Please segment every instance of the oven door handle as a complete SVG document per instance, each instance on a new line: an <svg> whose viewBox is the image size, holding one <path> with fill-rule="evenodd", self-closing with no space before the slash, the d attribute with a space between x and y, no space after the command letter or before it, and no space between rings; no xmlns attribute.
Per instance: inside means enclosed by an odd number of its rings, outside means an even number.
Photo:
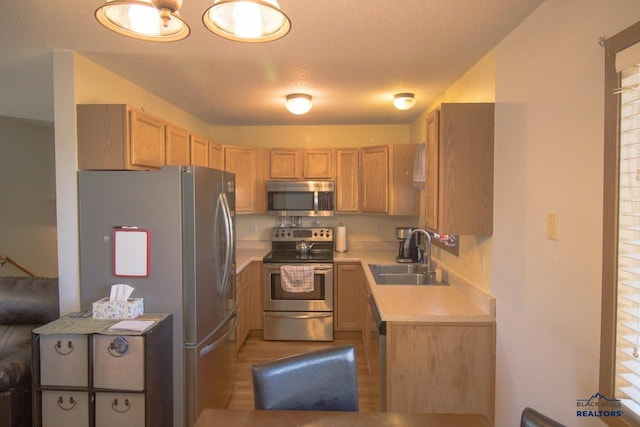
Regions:
<svg viewBox="0 0 640 427"><path fill-rule="evenodd" d="M301 314L297 315L291 314L281 314L265 312L264 316L268 317L277 318L301 319L308 319L325 318L334 316L332 312L313 313L307 314Z"/></svg>
<svg viewBox="0 0 640 427"><path fill-rule="evenodd" d="M270 271L278 271L280 270L280 266L272 266L265 264L263 264L264 268ZM329 266L325 267L314 267L314 271L329 271L333 269L333 266Z"/></svg>

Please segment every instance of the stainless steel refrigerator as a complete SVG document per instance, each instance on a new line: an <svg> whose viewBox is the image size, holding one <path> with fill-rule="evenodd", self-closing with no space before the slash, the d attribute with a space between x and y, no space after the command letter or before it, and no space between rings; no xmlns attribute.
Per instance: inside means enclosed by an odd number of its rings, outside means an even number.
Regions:
<svg viewBox="0 0 640 427"><path fill-rule="evenodd" d="M144 312L173 313L173 350L173 365L174 426L192 426L201 410L208 408L225 408L232 391L235 368L235 333L237 318L235 296L235 177L232 173L201 167L166 167L159 171L78 171L81 306L83 310L90 310L94 301L107 297L113 284L127 284L135 288L131 297L144 297ZM147 234L147 267L143 273L126 271L115 269L114 230L144 230Z"/></svg>

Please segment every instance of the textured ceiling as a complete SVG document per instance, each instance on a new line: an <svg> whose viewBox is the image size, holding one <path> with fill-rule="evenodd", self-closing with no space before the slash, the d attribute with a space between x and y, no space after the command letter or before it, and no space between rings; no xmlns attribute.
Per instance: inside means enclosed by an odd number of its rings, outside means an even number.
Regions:
<svg viewBox="0 0 640 427"><path fill-rule="evenodd" d="M191 27L191 34L186 40L170 43L154 43L129 39L103 28L94 18L94 10L102 4L101 0L17 0L3 3L0 36L0 115L53 121L52 69L50 51L72 49L212 125L400 124L409 123L452 83L496 45L543 1L536 0L280 0L280 6L293 22L291 32L283 39L263 44L250 44L228 41L209 32L202 23L202 14L213 0L184 0L180 13ZM303 92L313 95L314 107L306 116L292 116L283 106L286 93ZM416 94L416 108L403 112L393 109L393 93L412 92Z"/></svg>

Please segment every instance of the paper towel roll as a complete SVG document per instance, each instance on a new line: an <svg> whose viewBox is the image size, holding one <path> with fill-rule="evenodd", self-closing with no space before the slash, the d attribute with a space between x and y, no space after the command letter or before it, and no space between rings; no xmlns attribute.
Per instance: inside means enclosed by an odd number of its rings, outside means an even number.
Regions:
<svg viewBox="0 0 640 427"><path fill-rule="evenodd" d="M337 227L336 236L336 252L345 252L347 251L346 242L346 227L341 225Z"/></svg>

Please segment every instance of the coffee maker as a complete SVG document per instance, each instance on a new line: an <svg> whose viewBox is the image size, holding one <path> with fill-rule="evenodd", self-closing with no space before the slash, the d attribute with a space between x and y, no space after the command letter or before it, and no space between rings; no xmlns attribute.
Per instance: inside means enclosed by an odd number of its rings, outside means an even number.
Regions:
<svg viewBox="0 0 640 427"><path fill-rule="evenodd" d="M396 262L401 263L409 263L418 262L419 257L418 242L419 234L414 234L411 238L409 246L406 250L403 244L414 228L407 227L397 227L395 230L395 235L398 240L398 252L396 258Z"/></svg>

